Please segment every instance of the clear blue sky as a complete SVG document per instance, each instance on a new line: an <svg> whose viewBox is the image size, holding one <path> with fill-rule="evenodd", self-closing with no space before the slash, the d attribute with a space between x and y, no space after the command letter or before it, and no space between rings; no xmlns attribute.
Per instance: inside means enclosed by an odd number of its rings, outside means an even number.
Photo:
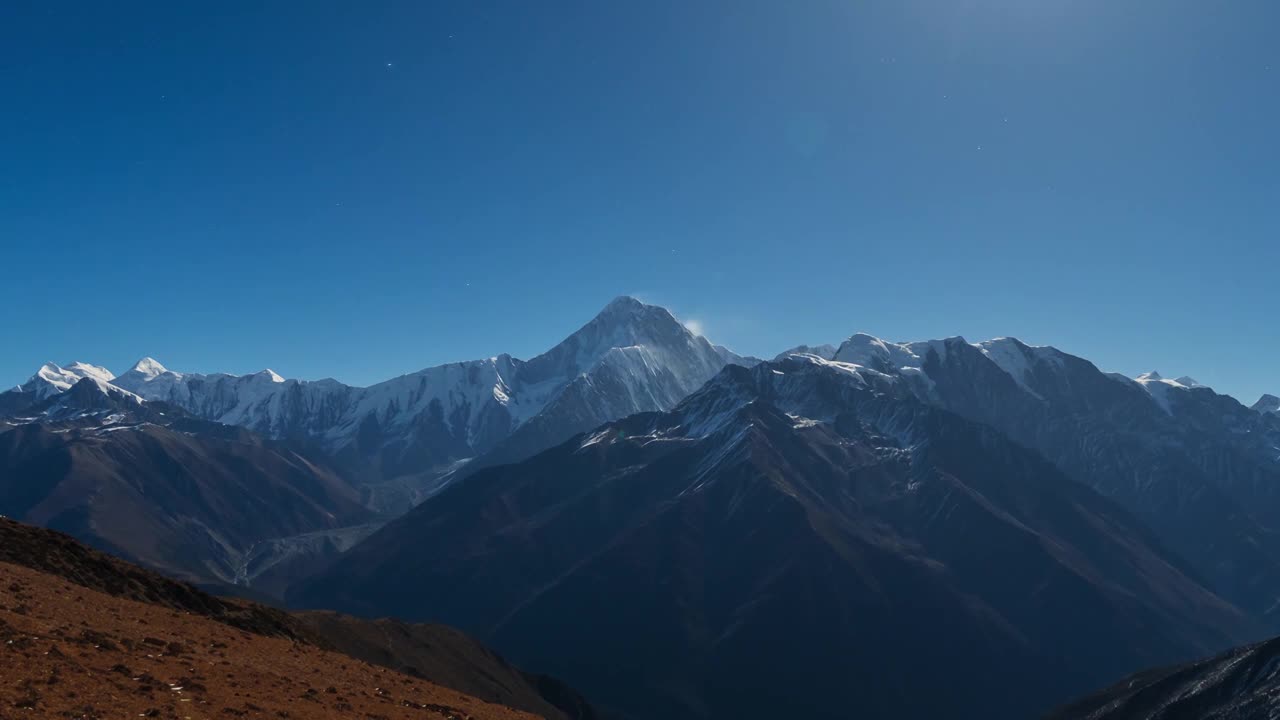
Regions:
<svg viewBox="0 0 1280 720"><path fill-rule="evenodd" d="M858 330L894 339L1014 335L1088 356L1109 371L1189 374L1251 403L1263 390L1280 391L1280 48L1280 4L1270 0L802 0L271 2L170 3L16 0L0 7L0 384L18 383L45 361L93 361L119 371L146 354L180 370L248 372L268 366L288 376L366 383L444 361L545 349L623 292L666 305L738 351L767 356L797 342L835 342Z"/></svg>

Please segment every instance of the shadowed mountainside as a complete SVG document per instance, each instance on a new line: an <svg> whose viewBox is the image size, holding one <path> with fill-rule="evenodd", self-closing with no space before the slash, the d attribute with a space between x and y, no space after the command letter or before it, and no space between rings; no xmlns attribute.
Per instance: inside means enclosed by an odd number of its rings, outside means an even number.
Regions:
<svg viewBox="0 0 1280 720"><path fill-rule="evenodd" d="M1280 696L1280 637L1266 641L1234 649L1213 657L1181 665L1153 669L1135 674L1102 691L1077 701L1051 714L1046 720L1249 720L1275 717Z"/></svg>
<svg viewBox="0 0 1280 720"><path fill-rule="evenodd" d="M524 665L564 677L610 711L643 718L846 718L852 706L868 717L937 718L960 708L985 717L1024 718L1132 669L1216 650L1258 632L1238 610L1209 591L1129 513L992 429L921 402L884 376L812 357L796 357L747 369L731 365L672 412L643 414L609 424L518 464L485 469L427 501L348 552L328 571L299 585L291 600L300 605L445 622L479 637Z"/></svg>

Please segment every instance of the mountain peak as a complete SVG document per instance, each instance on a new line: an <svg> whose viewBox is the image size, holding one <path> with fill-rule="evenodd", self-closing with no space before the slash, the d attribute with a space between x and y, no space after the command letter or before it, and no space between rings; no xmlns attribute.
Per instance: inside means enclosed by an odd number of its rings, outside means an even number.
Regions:
<svg viewBox="0 0 1280 720"><path fill-rule="evenodd" d="M626 295L614 299L589 321L551 349L519 365L515 384L525 389L521 402L526 411L541 412L548 401L567 417L578 418L568 423L575 426L586 418L594 419L589 428L604 420L622 416L616 408L624 406L633 411L669 408L709 379L729 361L742 360L728 351L718 351L704 338L696 335L664 308L647 304ZM601 393L617 392L622 405L602 401ZM573 402L585 402L592 406L566 410ZM559 394L569 387L569 394L560 399ZM601 411L607 405L615 409Z"/></svg>
<svg viewBox="0 0 1280 720"><path fill-rule="evenodd" d="M888 342L869 334L860 332L853 335L841 344L833 357L835 361L853 364L884 372L903 367L920 368L924 360L910 345Z"/></svg>
<svg viewBox="0 0 1280 720"><path fill-rule="evenodd" d="M645 304L629 296L620 296L612 301L584 326L543 356L556 356L571 349L573 374L592 365L610 349L639 345L656 346L667 346L674 343L685 344L694 335L665 308Z"/></svg>
<svg viewBox="0 0 1280 720"><path fill-rule="evenodd" d="M634 310L649 307L635 298L627 295L621 295L616 297L607 304L603 311L622 310Z"/></svg>
<svg viewBox="0 0 1280 720"><path fill-rule="evenodd" d="M1138 376L1136 380L1145 386L1149 386L1152 383L1158 383L1169 387L1185 389L1202 388L1206 387L1190 376L1182 376L1172 380L1166 378L1156 371L1152 371Z"/></svg>
<svg viewBox="0 0 1280 720"><path fill-rule="evenodd" d="M52 393L60 393L66 391L83 378L91 378L104 383L114 380L114 375L104 368L81 362L75 362L64 367L52 362L44 364L28 382L23 386L24 390L37 392L42 398Z"/></svg>
<svg viewBox="0 0 1280 720"><path fill-rule="evenodd" d="M789 349L775 356L774 360L780 360L792 355L800 354L803 355L814 355L826 360L833 360L838 350L836 346L831 344L807 345L802 344Z"/></svg>
<svg viewBox="0 0 1280 720"><path fill-rule="evenodd" d="M896 343L889 343L875 336L862 332L857 332L844 341L838 351L854 351L860 353L869 352L879 354L888 354L890 345L896 345Z"/></svg>
<svg viewBox="0 0 1280 720"><path fill-rule="evenodd" d="M1262 413L1269 413L1280 414L1280 397L1270 394L1263 394L1260 398L1252 407L1253 410Z"/></svg>
<svg viewBox="0 0 1280 720"><path fill-rule="evenodd" d="M607 304L583 329L592 327L612 329L650 324L661 319L670 318L672 323L679 324L667 309L660 306L645 304L630 296L619 296Z"/></svg>
<svg viewBox="0 0 1280 720"><path fill-rule="evenodd" d="M85 377L92 377L96 379L107 381L114 379L114 374L104 367L94 365L87 363L77 361L67 365L64 369L75 374Z"/></svg>
<svg viewBox="0 0 1280 720"><path fill-rule="evenodd" d="M152 377L168 372L167 368L153 358L149 357L143 357L132 367L131 371L145 376Z"/></svg>
<svg viewBox="0 0 1280 720"><path fill-rule="evenodd" d="M76 382L67 392L67 397L72 397L89 393L104 395L115 398L127 400L140 405L143 401L140 396L111 384L99 378L91 376L85 376Z"/></svg>
<svg viewBox="0 0 1280 720"><path fill-rule="evenodd" d="M65 420L84 416L98 411L135 409L143 405L143 399L135 394L115 386L97 377L86 375L62 392L51 396L47 399L41 413L45 417L52 420Z"/></svg>

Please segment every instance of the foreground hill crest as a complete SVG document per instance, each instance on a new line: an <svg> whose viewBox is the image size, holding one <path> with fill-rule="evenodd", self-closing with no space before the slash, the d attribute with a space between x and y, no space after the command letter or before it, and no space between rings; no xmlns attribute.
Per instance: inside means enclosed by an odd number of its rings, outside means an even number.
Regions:
<svg viewBox="0 0 1280 720"><path fill-rule="evenodd" d="M291 613L244 600L216 597L89 548L64 535L0 518L0 706L35 717L288 717L295 718L364 717L496 720L596 720L597 714L576 692L551 678L522 672L462 633L448 627L363 620L334 613Z"/></svg>

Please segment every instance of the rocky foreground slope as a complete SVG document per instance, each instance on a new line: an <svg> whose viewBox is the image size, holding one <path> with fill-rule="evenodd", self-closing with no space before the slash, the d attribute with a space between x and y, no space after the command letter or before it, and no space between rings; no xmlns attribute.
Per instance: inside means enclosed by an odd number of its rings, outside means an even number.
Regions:
<svg viewBox="0 0 1280 720"><path fill-rule="evenodd" d="M523 673L463 634L446 627L362 621L330 613L298 615L238 599L217 598L83 546L67 536L0 518L0 718L13 709L27 717L224 717L317 718L342 717L515 719L540 717L554 720L595 717L582 697L552 679Z"/></svg>

